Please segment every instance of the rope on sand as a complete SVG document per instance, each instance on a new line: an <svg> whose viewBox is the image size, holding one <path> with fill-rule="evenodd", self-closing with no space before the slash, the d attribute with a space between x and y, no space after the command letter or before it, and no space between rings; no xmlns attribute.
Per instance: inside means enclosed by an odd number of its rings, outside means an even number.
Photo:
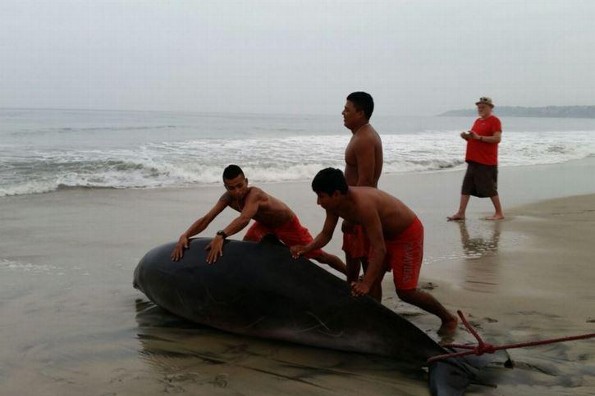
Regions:
<svg viewBox="0 0 595 396"><path fill-rule="evenodd" d="M434 356L428 359L428 363L432 363L437 361L455 357L460 357L470 355L475 355L480 356L486 353L493 353L499 350L506 349L510 349L535 346L569 341L586 339L595 337L595 333L581 335L550 339L535 341L521 343L509 344L497 346L484 342L483 340L474 328L468 322L460 309L457 312L462 321L462 322L469 331L476 339L478 343L476 346L470 345L450 344L444 346L446 347L462 349L466 349L466 351L456 352Z"/></svg>

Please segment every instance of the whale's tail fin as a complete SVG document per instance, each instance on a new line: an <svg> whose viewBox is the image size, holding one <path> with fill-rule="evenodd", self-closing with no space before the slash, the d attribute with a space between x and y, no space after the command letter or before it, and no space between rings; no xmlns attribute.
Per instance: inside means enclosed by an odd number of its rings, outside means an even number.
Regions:
<svg viewBox="0 0 595 396"><path fill-rule="evenodd" d="M454 357L432 362L429 367L429 385L430 391L433 396L456 396L463 395L469 386L473 384L495 387L496 381L494 377L499 373L501 368L512 368L513 364L511 358L505 350L501 350L493 354L486 354L479 356L472 355L461 357ZM458 349L450 349L455 353ZM489 370L495 368L499 370Z"/></svg>

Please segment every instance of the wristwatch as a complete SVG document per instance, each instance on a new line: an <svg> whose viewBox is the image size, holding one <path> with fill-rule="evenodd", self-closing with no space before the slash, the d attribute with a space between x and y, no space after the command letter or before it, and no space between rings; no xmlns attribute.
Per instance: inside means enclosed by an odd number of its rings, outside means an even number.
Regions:
<svg viewBox="0 0 595 396"><path fill-rule="evenodd" d="M223 231L225 230L220 230L216 232L216 235L220 236L225 240L227 238L227 234Z"/></svg>

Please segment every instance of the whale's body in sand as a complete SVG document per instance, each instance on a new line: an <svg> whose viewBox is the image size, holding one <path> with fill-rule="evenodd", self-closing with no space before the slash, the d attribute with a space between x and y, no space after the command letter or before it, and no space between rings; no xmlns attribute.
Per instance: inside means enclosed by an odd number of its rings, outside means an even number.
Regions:
<svg viewBox="0 0 595 396"><path fill-rule="evenodd" d="M176 243L165 244L151 250L141 259L134 273L134 285L156 304L170 312L191 321L233 333L346 351L387 356L420 366L426 365L427 358L448 352L417 327L391 310L368 297L353 297L346 282L305 259L293 259L286 247L268 243L226 241L223 255L216 263L207 264L205 248L211 239L196 238L192 240L182 259L175 263L169 257ZM437 391L446 387L439 383L433 394L460 394L469 383L466 373L462 378L460 370L468 371L467 363L458 362L444 367L432 381L444 382L439 378L451 376L453 369L459 383L453 391Z"/></svg>

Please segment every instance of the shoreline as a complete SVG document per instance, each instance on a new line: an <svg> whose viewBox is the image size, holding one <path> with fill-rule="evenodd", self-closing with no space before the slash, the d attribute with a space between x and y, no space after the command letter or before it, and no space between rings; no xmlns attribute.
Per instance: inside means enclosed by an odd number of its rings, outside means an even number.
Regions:
<svg viewBox="0 0 595 396"><path fill-rule="evenodd" d="M193 191L221 187L220 181L203 184L190 184L182 186L133 187L71 186L60 185L53 190L14 194L0 195L0 199L16 199L20 197L41 196L74 191L138 191L150 193L156 191ZM511 186L518 182L518 176L534 170L542 180L544 171L552 171L556 174L559 168L590 168L595 167L595 154L584 158L569 160L565 162L546 164L520 165L500 165L499 170L502 179L500 182L504 187ZM387 178L391 182L395 180L414 181L419 177L426 178L451 180L452 174L460 173L461 181L467 166L463 164L452 168L384 173L380 179L380 187L383 188L383 183ZM306 185L309 192L310 179L265 181L252 183L261 186L273 186L286 185ZM516 179L512 181L505 180L510 175ZM551 196L552 191L543 191L547 193L546 199ZM592 191L589 189L582 189L581 191ZM565 195L573 195L573 191Z"/></svg>

